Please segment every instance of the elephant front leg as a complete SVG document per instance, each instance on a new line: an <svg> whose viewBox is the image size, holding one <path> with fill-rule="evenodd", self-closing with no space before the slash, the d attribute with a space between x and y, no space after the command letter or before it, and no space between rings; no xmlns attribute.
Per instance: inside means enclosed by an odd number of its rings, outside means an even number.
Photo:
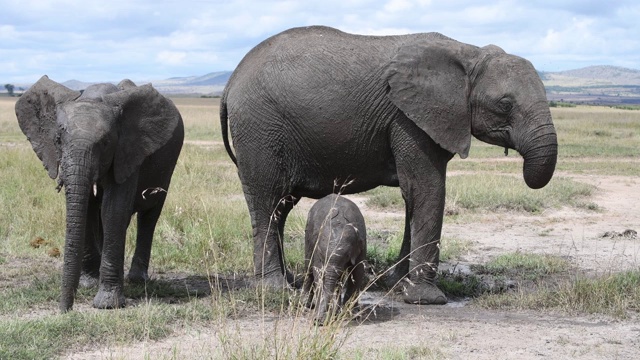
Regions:
<svg viewBox="0 0 640 360"><path fill-rule="evenodd" d="M446 170L447 164L453 155L440 147L411 122L399 120L393 131L394 140L393 147L401 190L406 204L406 223L403 247L404 253L409 239L410 243L409 262L401 262L397 270L408 273L409 279L404 283L404 302L416 304L443 304L447 302L446 295L434 285L439 263L439 250L444 211ZM407 232L410 228L410 238L407 238Z"/></svg>
<svg viewBox="0 0 640 360"><path fill-rule="evenodd" d="M103 230L100 211L100 205L101 195L99 196L91 196L88 203L87 220L85 235L85 249L83 257L81 274L79 282L80 286L88 288L97 286L99 281L99 272L101 261L101 255L103 243Z"/></svg>
<svg viewBox="0 0 640 360"><path fill-rule="evenodd" d="M104 230L104 239L98 292L93 301L93 306L102 309L125 307L125 299L123 290L124 270L124 254L126 233L131 217L137 181L137 173L122 184L111 183L105 190L102 206L102 219Z"/></svg>
<svg viewBox="0 0 640 360"><path fill-rule="evenodd" d="M314 314L314 323L319 326L323 326L331 315L334 309L330 309L331 300L337 283L337 278L334 278L331 274L327 274L327 270L328 266L323 265L319 268L314 268L314 274L316 294Z"/></svg>
<svg viewBox="0 0 640 360"><path fill-rule="evenodd" d="M435 282L439 261L439 255L442 223L443 219L445 190L444 177L425 193L413 191L412 196L408 197L408 203L411 210L407 212L411 230L411 251L409 255L408 281L404 282L404 301L413 304L445 304L447 299L443 292L437 288Z"/></svg>
<svg viewBox="0 0 640 360"><path fill-rule="evenodd" d="M365 267L364 263L365 259L363 255L355 265L351 266L348 270L348 275L346 280L344 296L342 299L341 304L343 307L350 306L349 310L359 318L360 309L359 302L360 293L365 287Z"/></svg>

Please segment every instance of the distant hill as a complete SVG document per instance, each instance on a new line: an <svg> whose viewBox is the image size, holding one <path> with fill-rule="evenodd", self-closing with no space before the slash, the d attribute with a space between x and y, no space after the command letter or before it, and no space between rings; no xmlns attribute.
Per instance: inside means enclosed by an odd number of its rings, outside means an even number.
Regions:
<svg viewBox="0 0 640 360"><path fill-rule="evenodd" d="M609 105L618 104L640 104L640 70L614 66L600 65L571 70L556 72L543 72L539 73L547 91L548 100L555 100L580 103L601 104Z"/></svg>
<svg viewBox="0 0 640 360"><path fill-rule="evenodd" d="M582 86L605 85L631 85L640 86L640 70L631 69L622 67L600 65L598 66L591 66L583 68L557 72L541 72L541 76L545 84L549 86Z"/></svg>
<svg viewBox="0 0 640 360"><path fill-rule="evenodd" d="M231 71L222 71L220 72L214 72L200 76L180 77L176 77L163 80L155 80L150 82L161 92L168 94L200 94L217 95L221 94L232 73Z"/></svg>

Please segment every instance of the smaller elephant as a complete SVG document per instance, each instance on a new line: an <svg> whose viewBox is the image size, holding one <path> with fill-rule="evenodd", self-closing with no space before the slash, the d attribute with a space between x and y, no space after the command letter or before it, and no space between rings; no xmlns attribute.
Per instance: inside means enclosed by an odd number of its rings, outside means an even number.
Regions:
<svg viewBox="0 0 640 360"><path fill-rule="evenodd" d="M107 83L91 85L81 94L44 76L19 98L15 106L17 118L21 129L52 179L58 179L58 189L65 187L66 207L66 228L60 310L64 312L71 310L78 285L99 284L93 304L95 308L114 308L126 305L123 289L126 232L133 214L137 212L137 234L136 247L128 277L132 281L147 281L153 233L162 210L173 172L183 144L184 130L182 118L175 105L149 85L137 86L129 80L124 80L117 86Z"/></svg>
<svg viewBox="0 0 640 360"><path fill-rule="evenodd" d="M365 277L364 270L364 262L366 254L366 229L364 219L358 207L351 201L337 194L331 194L315 202L310 210L305 231L305 267L307 274L303 290L308 296L307 307L315 306L315 323L323 326L332 297L338 296L339 305L343 305L351 299L355 299L358 292L363 289ZM339 289L338 283L344 275L346 283L343 297ZM314 289L317 294L314 298Z"/></svg>

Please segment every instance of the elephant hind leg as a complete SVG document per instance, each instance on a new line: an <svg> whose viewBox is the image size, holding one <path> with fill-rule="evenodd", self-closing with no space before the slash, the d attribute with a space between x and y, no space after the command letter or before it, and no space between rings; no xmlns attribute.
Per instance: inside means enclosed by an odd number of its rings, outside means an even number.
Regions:
<svg viewBox="0 0 640 360"><path fill-rule="evenodd" d="M253 229L254 253L254 273L257 279L261 280L265 285L278 288L288 286L286 279L290 277L292 281L294 276L288 276L285 267L283 245L284 228L287 217L294 205L295 201L290 195L278 195L269 197L263 193L255 195L245 190L245 197L247 201Z"/></svg>
<svg viewBox="0 0 640 360"><path fill-rule="evenodd" d="M162 211L164 202L167 195L163 193L159 195L163 197L157 205L146 211L137 213L137 231L136 246L134 254L132 258L131 267L127 275L127 279L132 282L144 283L149 280L148 271L151 253L153 237L158 220Z"/></svg>

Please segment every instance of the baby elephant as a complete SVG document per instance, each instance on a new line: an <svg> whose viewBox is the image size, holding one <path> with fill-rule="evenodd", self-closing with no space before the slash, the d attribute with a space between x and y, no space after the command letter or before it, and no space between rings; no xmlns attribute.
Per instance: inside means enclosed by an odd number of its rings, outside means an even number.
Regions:
<svg viewBox="0 0 640 360"><path fill-rule="evenodd" d="M364 262L366 254L366 231L364 219L357 206L351 201L339 195L331 194L317 201L310 210L305 231L305 265L307 276L304 286L304 293L308 295L307 307L315 306L315 324L323 325L329 305L334 296L338 296L339 304L344 305L348 300L356 297L358 292L364 288ZM342 278L345 273L345 289L343 298L341 289L337 292L338 283ZM317 296L314 297L314 289Z"/></svg>

